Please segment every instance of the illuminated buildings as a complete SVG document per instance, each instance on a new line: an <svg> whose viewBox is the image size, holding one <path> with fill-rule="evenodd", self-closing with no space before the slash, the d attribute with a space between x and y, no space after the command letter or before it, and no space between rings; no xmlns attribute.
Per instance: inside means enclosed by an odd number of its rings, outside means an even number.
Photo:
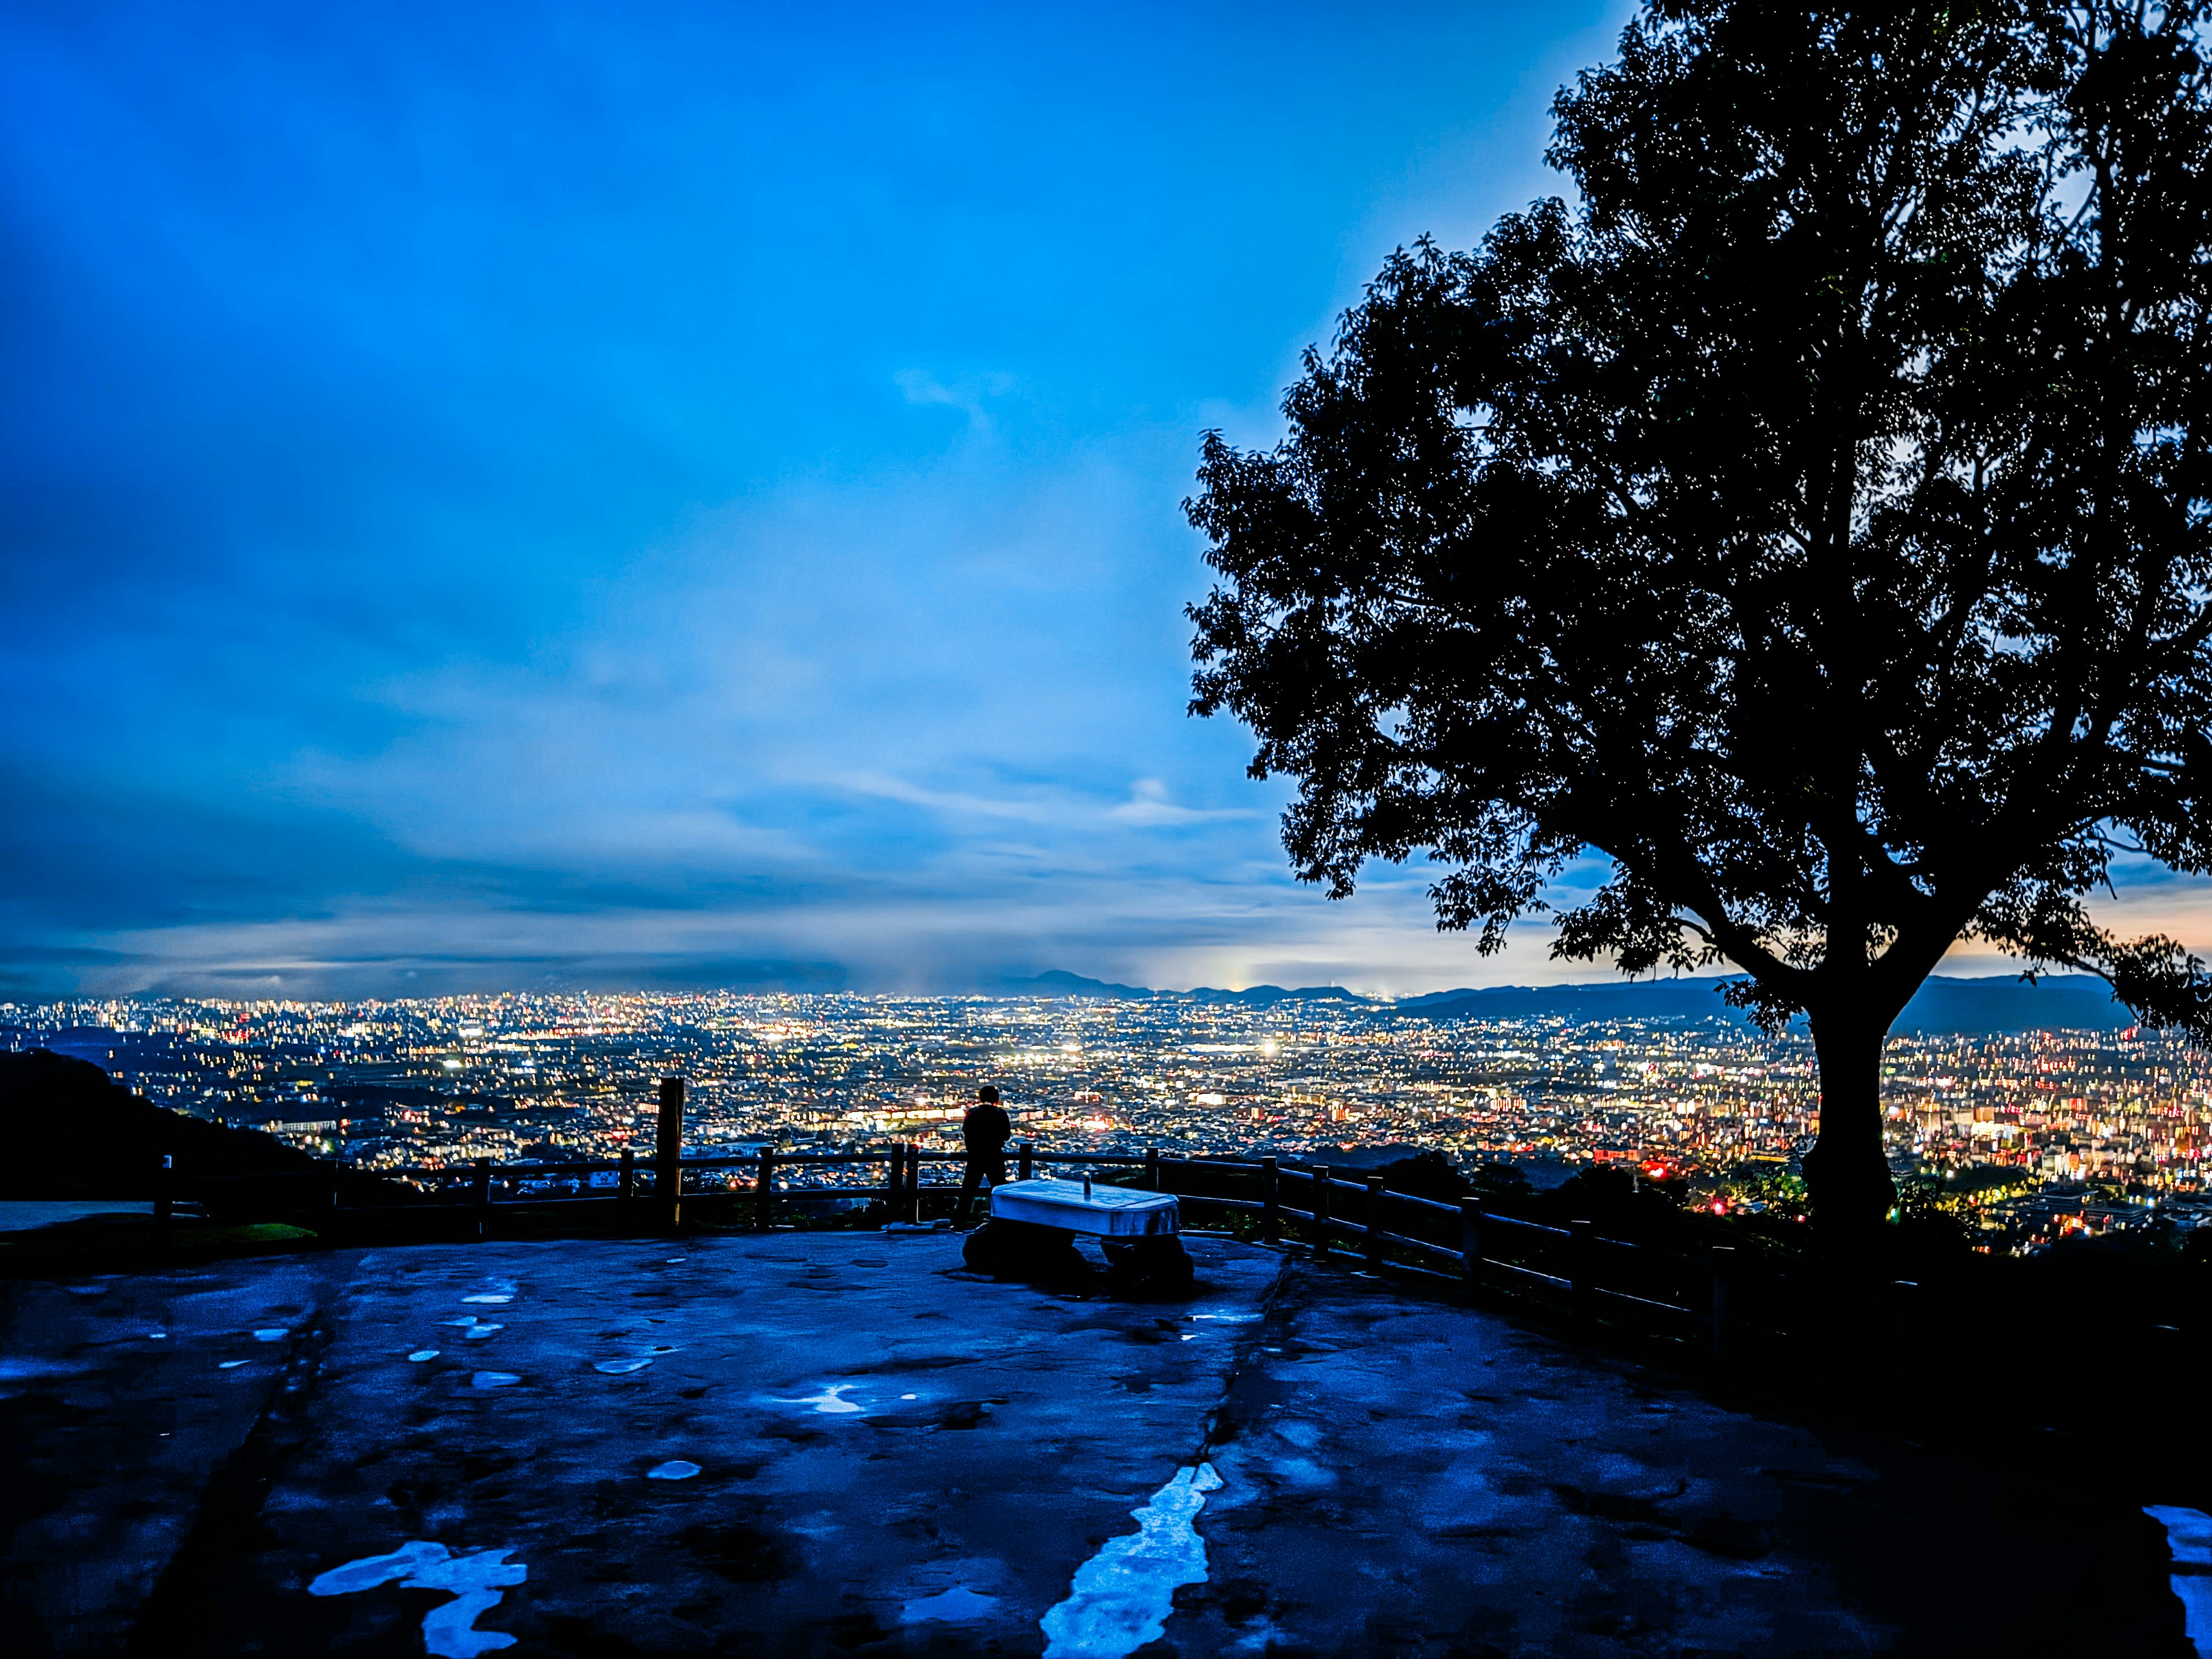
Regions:
<svg viewBox="0 0 2212 1659"><path fill-rule="evenodd" d="M960 1111L983 1080L1006 1090L1021 1134L1042 1144L1316 1156L1432 1147L1465 1161L1650 1162L1705 1179L1787 1171L1817 1127L1817 1073L1803 1038L1765 1039L1728 1020L1440 1022L1397 1014L1387 1005L1292 1000L1264 1009L1167 994L1133 1000L523 994L395 1002L331 1004L162 1000L0 1006L0 1047L54 1046L94 1060L153 1099L197 1114L264 1126L295 1145L373 1167L605 1155L649 1144L656 1078L680 1072L691 1080L690 1146L859 1146L896 1139L956 1146ZM1894 1161L2004 1200L2058 1189L2177 1199L2200 1193L2212 1105L2212 1057L2152 1034L2039 1033L2019 1036L1893 1038L1885 1060L1885 1090Z"/></svg>

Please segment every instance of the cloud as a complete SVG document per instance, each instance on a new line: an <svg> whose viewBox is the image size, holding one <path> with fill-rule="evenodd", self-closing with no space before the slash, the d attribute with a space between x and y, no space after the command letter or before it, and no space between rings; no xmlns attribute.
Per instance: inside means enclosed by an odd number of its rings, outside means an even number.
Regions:
<svg viewBox="0 0 2212 1659"><path fill-rule="evenodd" d="M802 9L573 8L556 28L437 7L298 9L280 31L251 7L0 12L0 155L6 162L0 415L0 975L18 988L459 987L529 979L963 988L1050 966L1168 985L1305 976L1384 989L1588 974L1547 963L1537 927L1501 963L1431 927L1423 870L1382 871L1344 906L1291 880L1274 831L1285 787L1248 780L1249 732L1189 719L1188 602L1209 580L1180 510L1206 427L1273 441L1280 382L1390 248L1431 228L1474 234L1533 191L1550 86L1607 42L1620 7L1289 15L1263 39L1215 12L881 15L859 31ZM2212 940L2201 884L2124 905Z"/></svg>
<svg viewBox="0 0 2212 1659"><path fill-rule="evenodd" d="M958 378L950 386L927 370L910 368L899 371L892 379L909 404L950 406L968 415L970 434L980 436L990 433L992 421L984 399L1005 395L1016 384L1012 374L993 373Z"/></svg>
<svg viewBox="0 0 2212 1659"><path fill-rule="evenodd" d="M1111 816L1121 823L1146 826L1177 826L1251 818L1258 815L1254 809L1238 807L1195 808L1176 805L1170 800L1167 784L1158 778L1140 778L1133 784L1129 799L1111 809Z"/></svg>
<svg viewBox="0 0 2212 1659"><path fill-rule="evenodd" d="M1117 825L1141 828L1174 828L1210 823L1238 823L1265 816L1259 808L1237 806L1200 808L1178 805L1169 799L1168 786L1157 777L1136 780L1127 799L1115 804L1058 785L1034 785L994 795L936 788L884 773L848 773L828 781L856 794L909 804L954 820L994 821L1054 829L1095 830Z"/></svg>

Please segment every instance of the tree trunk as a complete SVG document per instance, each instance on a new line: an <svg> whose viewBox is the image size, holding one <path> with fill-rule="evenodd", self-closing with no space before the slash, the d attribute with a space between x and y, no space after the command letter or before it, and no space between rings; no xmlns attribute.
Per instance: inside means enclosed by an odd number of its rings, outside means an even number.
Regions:
<svg viewBox="0 0 2212 1659"><path fill-rule="evenodd" d="M1885 1220L1897 1196L1883 1146L1881 1065L1888 1021L1857 1007L1814 1012L1810 1018L1820 1075L1821 1103L1818 1143L1802 1161L1815 1226L1831 1240L1847 1247L1868 1238Z"/></svg>

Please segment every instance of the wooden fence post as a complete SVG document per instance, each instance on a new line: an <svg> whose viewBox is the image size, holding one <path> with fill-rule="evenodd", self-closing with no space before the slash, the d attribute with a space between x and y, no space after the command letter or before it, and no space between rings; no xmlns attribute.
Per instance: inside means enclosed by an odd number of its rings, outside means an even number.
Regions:
<svg viewBox="0 0 2212 1659"><path fill-rule="evenodd" d="M633 1151L626 1147L621 1152L617 1190L617 1231L627 1232L633 1224L635 1163Z"/></svg>
<svg viewBox="0 0 2212 1659"><path fill-rule="evenodd" d="M1310 1170L1313 1189L1310 1208L1313 1217L1312 1245L1316 1255L1325 1256L1329 1253L1331 1224L1331 1172L1326 1166L1313 1166Z"/></svg>
<svg viewBox="0 0 2212 1659"><path fill-rule="evenodd" d="M1365 1228L1364 1251L1366 1263L1370 1269L1379 1269L1382 1264L1382 1221L1387 1179L1379 1176L1370 1176L1365 1180L1366 1189L1363 1218Z"/></svg>
<svg viewBox="0 0 2212 1659"><path fill-rule="evenodd" d="M160 1157L155 1170L154 1221L157 1243L167 1243L169 1236L173 1210L173 1165L172 1155L165 1154Z"/></svg>
<svg viewBox="0 0 2212 1659"><path fill-rule="evenodd" d="M1732 1328L1733 1279L1736 1251L1731 1247L1715 1247L1711 1255L1711 1358L1717 1367L1728 1363L1734 1338Z"/></svg>
<svg viewBox="0 0 2212 1659"><path fill-rule="evenodd" d="M1144 1181L1146 1189L1157 1192L1160 1190L1160 1155L1158 1148L1147 1146L1145 1156Z"/></svg>
<svg viewBox="0 0 2212 1659"><path fill-rule="evenodd" d="M1481 1223L1481 1204L1480 1199L1464 1198L1460 1202L1461 1230L1461 1249L1464 1288L1471 1295L1480 1288L1483 1246Z"/></svg>
<svg viewBox="0 0 2212 1659"><path fill-rule="evenodd" d="M1261 1225L1263 1241L1272 1244L1279 1242L1280 1236L1278 1159L1274 1155L1266 1155L1261 1159L1262 1207Z"/></svg>
<svg viewBox="0 0 2212 1659"><path fill-rule="evenodd" d="M655 1204L663 1229L672 1235L681 1227L681 1158L686 1082L682 1076L667 1076L659 1080L656 1146Z"/></svg>
<svg viewBox="0 0 2212 1659"><path fill-rule="evenodd" d="M894 1141L889 1148L885 1183L886 1219L893 1221L900 1219L899 1208L904 1188L903 1160L903 1144Z"/></svg>
<svg viewBox="0 0 2212 1659"><path fill-rule="evenodd" d="M1593 1282L1594 1253L1592 1248L1593 1224L1588 1220L1570 1220L1569 1261L1571 1316L1578 1322L1587 1322L1592 1316L1595 1288Z"/></svg>
<svg viewBox="0 0 2212 1659"><path fill-rule="evenodd" d="M480 1240L488 1237L490 1219L490 1159L479 1157L475 1162L471 1187L477 1237Z"/></svg>
<svg viewBox="0 0 2212 1659"><path fill-rule="evenodd" d="M1033 1144L1026 1139L1018 1143L1018 1168L1017 1179L1024 1181L1033 1179Z"/></svg>
<svg viewBox="0 0 2212 1659"><path fill-rule="evenodd" d="M757 1230L765 1232L772 1230L774 1155L771 1148L763 1146L759 1154L756 1195L756 1225Z"/></svg>
<svg viewBox="0 0 2212 1659"><path fill-rule="evenodd" d="M918 1143L907 1143L906 1149L907 1198L903 1218L918 1224L921 1219L921 1148Z"/></svg>

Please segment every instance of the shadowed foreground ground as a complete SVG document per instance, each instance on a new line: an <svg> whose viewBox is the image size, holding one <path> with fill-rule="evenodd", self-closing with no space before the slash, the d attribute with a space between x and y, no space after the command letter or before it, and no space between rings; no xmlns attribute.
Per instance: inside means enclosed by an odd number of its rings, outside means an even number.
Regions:
<svg viewBox="0 0 2212 1659"><path fill-rule="evenodd" d="M1879 1437L1839 1437L1735 1413L1486 1316L1415 1297L1362 1275L1219 1240L1193 1239L1200 1285L1190 1301L1146 1305L981 1280L960 1271L957 1239L817 1234L647 1243L542 1243L349 1252L6 1289L0 1430L9 1651L406 1655L495 1651L798 1655L1040 1653L1050 1609L1060 1651L1126 1652L1164 1619L1147 1654L2106 1654L2184 1659L2190 1655L2161 1528L2092 1476L2017 1462L1978 1469Z"/></svg>

